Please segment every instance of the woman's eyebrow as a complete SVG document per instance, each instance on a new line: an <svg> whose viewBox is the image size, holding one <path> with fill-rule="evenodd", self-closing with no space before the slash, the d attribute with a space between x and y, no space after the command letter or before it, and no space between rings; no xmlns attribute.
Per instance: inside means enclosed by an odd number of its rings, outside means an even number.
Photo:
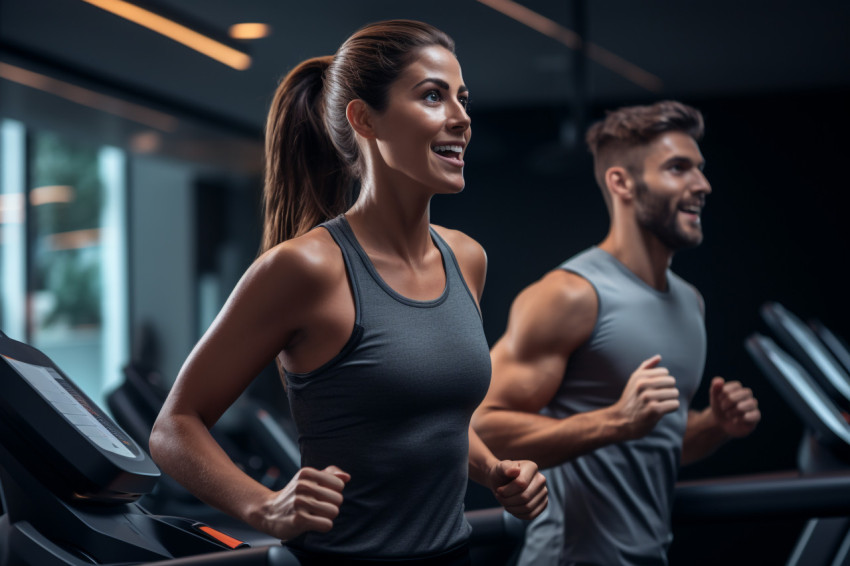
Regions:
<svg viewBox="0 0 850 566"><path fill-rule="evenodd" d="M449 90L450 88L449 84L444 80L437 78L428 77L424 79L418 83L413 86L412 89L415 89L427 83L432 83L441 88L445 90ZM468 88L464 85L462 85L458 88L458 92L468 92Z"/></svg>

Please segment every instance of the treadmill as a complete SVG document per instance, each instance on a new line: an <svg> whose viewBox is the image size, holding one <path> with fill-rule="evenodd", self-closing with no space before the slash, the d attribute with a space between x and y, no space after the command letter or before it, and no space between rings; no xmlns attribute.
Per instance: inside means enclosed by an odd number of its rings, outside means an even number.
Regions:
<svg viewBox="0 0 850 566"><path fill-rule="evenodd" d="M771 338L755 333L746 340L746 348L758 366L804 423L806 431L802 440L798 457L800 477L795 480L802 485L811 484L813 489L802 491L797 505L808 509L810 517L787 564L791 566L850 565L850 488L847 483L850 478L850 425L841 409L822 387L822 382L809 374L800 362L778 346ZM806 350L810 360L820 355L819 343L800 341L796 346ZM783 316L782 323L797 325L800 321ZM788 333L804 340L812 337L807 333Z"/></svg>
<svg viewBox="0 0 850 566"><path fill-rule="evenodd" d="M776 336L786 351L796 358L808 373L836 405L845 412L850 411L850 374L836 358L834 352L840 352L840 339L820 325L821 339L816 331L780 304L775 302L767 302L760 309L760 314L771 330Z"/></svg>
<svg viewBox="0 0 850 566"><path fill-rule="evenodd" d="M31 346L12 340L0 331L0 378L3 392L0 396L0 539L0 566L61 566L157 564L178 566L186 564L296 566L299 562L274 538L250 543L201 522L182 517L150 514L136 500L153 489L161 474L145 451L101 410L46 355Z"/></svg>

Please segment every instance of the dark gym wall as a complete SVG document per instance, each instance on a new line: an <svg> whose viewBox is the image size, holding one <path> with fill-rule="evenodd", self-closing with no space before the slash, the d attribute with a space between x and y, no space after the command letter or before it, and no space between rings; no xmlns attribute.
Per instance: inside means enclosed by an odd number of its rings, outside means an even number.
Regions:
<svg viewBox="0 0 850 566"><path fill-rule="evenodd" d="M742 347L745 337L755 330L767 332L756 311L765 300L777 300L803 318L818 317L840 336L850 337L844 275L845 247L850 233L845 217L850 200L844 176L850 126L847 91L728 99L682 100L703 110L707 132L700 146L707 161L706 174L713 188L703 215L705 239L700 247L678 253L672 268L699 288L706 300L709 352L704 381L694 406L705 407L707 382L715 375L741 380L753 388L764 412L763 421L751 437L725 446L713 457L683 470L683 478L794 468L801 424L758 371ZM571 151L559 148L559 125L565 112L557 108L478 111L472 106L473 135L466 162L466 189L460 195L435 197L432 208L432 221L466 231L486 247L489 260L488 280L482 304L487 335L491 345L503 332L510 304L517 292L571 255L603 239L607 229L607 211L592 176L591 158L583 146ZM593 120L601 117L605 109L646 101L621 101L593 109Z"/></svg>

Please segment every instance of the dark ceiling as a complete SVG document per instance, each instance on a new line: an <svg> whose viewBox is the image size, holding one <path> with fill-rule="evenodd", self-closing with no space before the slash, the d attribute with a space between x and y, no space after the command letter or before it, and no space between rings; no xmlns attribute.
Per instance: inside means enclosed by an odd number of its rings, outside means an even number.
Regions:
<svg viewBox="0 0 850 566"><path fill-rule="evenodd" d="M453 36L474 104L486 108L570 102L574 97L574 52L563 44L508 17L475 0L414 2L395 0L315 0L294 2L278 0L160 0L159 4L222 33L233 23L259 21L272 25L272 36L247 43L254 64L247 71L236 71L157 34L79 0L0 0L0 58L4 51L52 62L67 70L105 79L109 82L243 125L261 131L268 101L280 76L303 58L332 53L348 35L363 23L388 18L411 18L430 22ZM654 93L590 59L586 66L586 94L591 102L634 100L663 97L717 97L850 87L850 3L845 0L786 1L774 0L718 0L698 2L666 0L592 0L585 3L586 39L660 79L662 88ZM575 19L573 3L565 0L523 0L519 3L571 30L582 28Z"/></svg>

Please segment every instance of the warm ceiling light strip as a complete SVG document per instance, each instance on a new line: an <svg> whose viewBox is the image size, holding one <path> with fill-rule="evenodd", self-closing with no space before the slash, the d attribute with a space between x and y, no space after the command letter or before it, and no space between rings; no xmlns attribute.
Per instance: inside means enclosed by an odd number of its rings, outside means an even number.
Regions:
<svg viewBox="0 0 850 566"><path fill-rule="evenodd" d="M512 18L541 33L559 41L572 49L580 49L582 41L579 35L548 18L539 14L524 6L510 0L477 0L481 3Z"/></svg>
<svg viewBox="0 0 850 566"><path fill-rule="evenodd" d="M50 247L53 251L78 249L95 246L99 243L101 236L101 230L97 228L93 228L52 234L46 237L49 243Z"/></svg>
<svg viewBox="0 0 850 566"><path fill-rule="evenodd" d="M231 47L155 13L125 1L121 0L82 0L93 5L152 30L237 70L245 70L251 66L251 57Z"/></svg>
<svg viewBox="0 0 850 566"><path fill-rule="evenodd" d="M660 78L627 61L621 57L606 49L591 42L587 42L586 51L589 58L617 73L634 83L652 92L660 93L663 89L663 83Z"/></svg>
<svg viewBox="0 0 850 566"><path fill-rule="evenodd" d="M271 29L269 25L261 23L241 23L232 25L229 29L229 34L233 39L244 40L260 39L269 36L271 32Z"/></svg>
<svg viewBox="0 0 850 566"><path fill-rule="evenodd" d="M572 49L580 49L582 45L582 38L573 31L560 25L556 22L529 9L511 0L477 0L481 3L533 29L558 41ZM590 42L586 42L586 53L588 58L602 65L632 82L652 92L660 92L663 87L662 81L656 76L631 63L602 47Z"/></svg>
<svg viewBox="0 0 850 566"><path fill-rule="evenodd" d="M75 193L73 187L65 185L52 185L39 187L32 189L29 196L31 206L37 206L55 203L69 203L73 201Z"/></svg>
<svg viewBox="0 0 850 566"><path fill-rule="evenodd" d="M0 62L0 78L1 78L69 100L75 103L93 108L167 132L173 132L177 127L178 121L175 117L132 103L87 89L37 73L9 64Z"/></svg>

